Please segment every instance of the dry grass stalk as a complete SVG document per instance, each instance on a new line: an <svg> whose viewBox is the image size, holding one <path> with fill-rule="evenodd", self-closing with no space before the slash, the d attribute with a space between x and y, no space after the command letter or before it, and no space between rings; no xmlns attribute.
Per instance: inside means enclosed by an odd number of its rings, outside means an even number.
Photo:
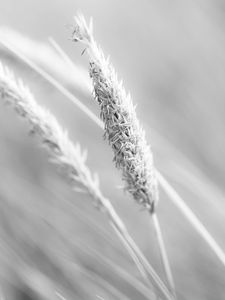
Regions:
<svg viewBox="0 0 225 300"><path fill-rule="evenodd" d="M153 212L158 199L158 190L153 161L152 153L149 146L147 145L144 132L140 125L135 112L135 108L132 103L130 95L126 93L122 83L118 81L116 73L112 66L106 58L101 50L97 45L92 34L92 24L87 25L83 16L75 17L76 25L74 30L72 39L75 41L80 41L86 45L90 60L90 77L92 78L95 95L101 110L101 117L105 126L105 138L107 138L114 152L114 160L117 167L122 170L124 180L126 185L125 189L130 192L136 201L146 207L149 211Z"/></svg>
<svg viewBox="0 0 225 300"><path fill-rule="evenodd" d="M162 262L168 283L171 291L175 296L175 288L166 253L161 232L158 221L155 215L155 209L158 199L158 187L155 168L153 162L153 156L151 150L146 141L144 132L140 125L136 115L135 109L130 96L126 92L123 86L123 83L118 81L116 73L113 67L102 51L98 46L93 36L93 29L92 20L88 26L83 16L79 14L75 19L76 24L73 33L72 40L81 42L85 44L89 56L90 64L89 72L92 79L95 96L100 107L100 114L105 126L105 132L104 136L108 139L109 143L112 147L114 154L114 160L117 168L121 169L123 174L123 178L126 184L124 189L132 194L133 198L140 204L144 206L154 217L153 219L160 251Z"/></svg>
<svg viewBox="0 0 225 300"><path fill-rule="evenodd" d="M0 64L0 96L6 103L11 105L19 115L29 122L31 127L30 132L40 138L43 146L48 149L51 156L51 160L62 168L75 189L79 186L80 188L88 193L94 201L95 205L108 216L110 223L119 237L122 237L123 241L145 280L149 283L147 274L146 273L146 266L143 268L143 259L141 253L129 235L123 223L116 213L109 200L104 197L101 192L99 186L99 181L97 176L93 176L85 163L87 157L86 152L82 153L79 145L74 146L72 142L70 141L66 132L62 130L56 119L49 112L38 105L34 99L28 88L24 85L22 81L16 81L13 74L6 68ZM149 264L147 264L147 268L155 283L159 289L167 299L171 299L171 295L161 280Z"/></svg>

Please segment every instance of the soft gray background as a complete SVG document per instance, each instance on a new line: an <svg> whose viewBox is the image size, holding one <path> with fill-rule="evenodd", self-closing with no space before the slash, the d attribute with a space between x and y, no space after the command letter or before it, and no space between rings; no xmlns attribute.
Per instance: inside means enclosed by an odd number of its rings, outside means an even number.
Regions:
<svg viewBox="0 0 225 300"><path fill-rule="evenodd" d="M221 245L225 249L224 213L225 139L225 24L224 20L225 6L223 0L181 1L152 0L132 1L106 0L102 1L16 0L0 1L0 25L10 27L40 42L47 42L48 36L53 36L76 63L88 67L87 56L80 56L83 47L68 40L71 31L67 28L73 23L73 15L79 10L88 18L93 16L95 36L106 54L110 54L111 60L137 106L137 112L153 150L157 167L165 175ZM1 237L3 246L1 255L2 285L7 299L14 299L11 284L24 285L26 281L24 266L29 266L28 273L39 271L43 275L34 275L33 285L37 286L35 278L39 276L42 288L49 285L48 280L70 299L95 299L97 294L107 299L113 299L109 292L95 284L73 266L74 261L86 270L102 276L132 299L144 299L105 265L101 264L102 255L110 258L136 277L140 276L108 226L104 217L93 209L88 198L72 192L53 166L49 166L46 153L38 147L38 141L27 136L27 125L19 120L11 110L0 103L0 185ZM101 131L93 123L65 98L36 74L9 57L2 51L0 55L31 88L39 103L50 109L69 131L71 138L89 150L88 165L100 175L102 191L110 198L127 225L134 238L160 273L161 268L153 231L147 215L126 195L116 186L121 185L120 175L113 166L111 150L103 140ZM159 215L180 299L224 299L225 285L224 275L225 269L164 193L160 191ZM103 239L99 232L84 222L84 218L90 218L112 236L114 247ZM90 95L81 99L98 115L98 108ZM82 250L89 247L100 253L100 260Z"/></svg>

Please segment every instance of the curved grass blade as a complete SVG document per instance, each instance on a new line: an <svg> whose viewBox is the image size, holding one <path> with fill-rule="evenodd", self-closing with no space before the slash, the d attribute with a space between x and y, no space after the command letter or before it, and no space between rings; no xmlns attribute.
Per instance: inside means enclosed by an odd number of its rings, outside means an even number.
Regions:
<svg viewBox="0 0 225 300"><path fill-rule="evenodd" d="M90 110L77 98L67 89L62 85L52 76L45 71L35 63L17 50L11 45L7 42L2 39L1 38L0 42L2 45L19 58L32 69L35 71L59 91L82 111L93 121L101 128L103 128L103 124L95 114Z"/></svg>
<svg viewBox="0 0 225 300"><path fill-rule="evenodd" d="M206 242L207 244L212 250L216 255L222 264L225 266L225 253L205 227L199 220L196 216L183 200L175 190L167 181L164 177L163 175L158 172L157 173L157 177L162 187L171 200L182 213L193 227Z"/></svg>

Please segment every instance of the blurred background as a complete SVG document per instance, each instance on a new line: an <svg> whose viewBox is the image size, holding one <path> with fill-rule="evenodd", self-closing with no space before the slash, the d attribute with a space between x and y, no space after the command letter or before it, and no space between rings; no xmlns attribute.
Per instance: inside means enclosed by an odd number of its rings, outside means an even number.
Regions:
<svg viewBox="0 0 225 300"><path fill-rule="evenodd" d="M79 9L87 19L93 16L95 37L106 54L110 54L111 61L137 106L137 114L146 131L147 140L152 146L156 166L166 177L219 243L225 250L225 231L224 227L225 207L224 199L225 195L224 181L225 171L225 83L225 2L220 0L171 1L161 0L124 1L114 0L53 0L0 0L0 38L7 39L30 58L53 75L98 116L98 106L91 96L91 83L88 78L88 56L81 56L84 47L69 40L74 16ZM72 191L56 167L49 164L47 152L39 147L39 141L28 136L28 126L18 118L15 113L0 102L0 274L2 299L12 300L17 299L147 299L147 293L138 272L104 217L93 207L89 197ZM72 140L88 150L88 166L99 174L102 191L110 199L135 240L157 271L163 276L153 229L147 214L138 207L131 198L118 187L122 185L121 174L114 168L111 149L103 139L102 131L61 94L41 77L0 45L0 59L12 69L30 88L39 103L50 110L68 131ZM176 284L179 299L224 299L225 287L224 267L161 189L158 212ZM68 70L48 40L51 35L76 64L76 70Z"/></svg>

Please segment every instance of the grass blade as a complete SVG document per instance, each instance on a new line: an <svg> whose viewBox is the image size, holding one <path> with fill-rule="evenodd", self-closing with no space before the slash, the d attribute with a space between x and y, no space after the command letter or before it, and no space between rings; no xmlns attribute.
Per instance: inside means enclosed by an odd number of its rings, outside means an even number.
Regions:
<svg viewBox="0 0 225 300"><path fill-rule="evenodd" d="M101 128L103 128L103 124L95 114L90 110L77 98L67 89L62 85L52 76L45 71L35 63L28 58L17 50L11 45L7 42L2 39L1 38L0 43L6 48L20 59L27 65L41 76L59 91L82 111L95 123Z"/></svg>
<svg viewBox="0 0 225 300"><path fill-rule="evenodd" d="M225 268L225 253L205 227L196 216L183 200L175 190L159 172L157 172L157 177L162 187L171 200L173 202L186 218L189 222L212 250L220 261L224 266Z"/></svg>

